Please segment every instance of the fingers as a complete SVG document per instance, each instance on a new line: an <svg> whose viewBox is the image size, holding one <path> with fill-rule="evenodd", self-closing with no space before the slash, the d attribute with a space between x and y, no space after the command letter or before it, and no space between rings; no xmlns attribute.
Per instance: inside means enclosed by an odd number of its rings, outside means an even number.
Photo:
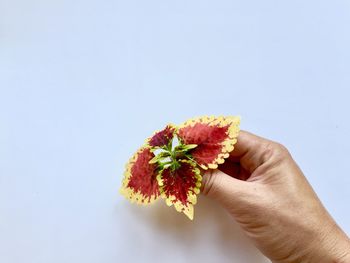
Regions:
<svg viewBox="0 0 350 263"><path fill-rule="evenodd" d="M245 131L240 131L235 148L231 153L226 166L221 166L222 170L209 170L204 174L202 184L202 190L203 194L215 199L225 206L229 207L247 198L253 191L251 182L243 181L246 179L260 166L266 161L269 152L270 146L272 142L263 138L257 136ZM232 172L226 170L232 168ZM236 163L236 166L231 164Z"/></svg>
<svg viewBox="0 0 350 263"><path fill-rule="evenodd" d="M231 159L226 159L224 163L219 165L218 168L221 171L225 173L234 178L246 181L251 175L250 172L249 172L243 168L239 162L240 161L229 160Z"/></svg>
<svg viewBox="0 0 350 263"><path fill-rule="evenodd" d="M216 200L224 206L228 207L237 202L243 198L248 194L250 190L249 183L245 181L239 180L232 177L219 170L209 170L203 175L202 186L202 193L207 196L211 198Z"/></svg>
<svg viewBox="0 0 350 263"><path fill-rule="evenodd" d="M245 131L240 131L234 150L231 153L229 159L224 162L228 164L220 167L216 170L209 170L204 174L202 184L202 190L203 194L215 199L228 208L240 203L245 202L252 196L256 185L250 181L245 181L250 175L254 176L254 171L263 164L269 160L276 148L277 143L268 140ZM228 171L227 169L231 169L233 171ZM218 170L223 167L222 171Z"/></svg>
<svg viewBox="0 0 350 263"><path fill-rule="evenodd" d="M265 162L269 154L270 150L270 146L272 142L268 140L245 131L240 131L234 150L230 154L229 159L233 161L239 161L242 167L249 172L252 173L261 165Z"/></svg>

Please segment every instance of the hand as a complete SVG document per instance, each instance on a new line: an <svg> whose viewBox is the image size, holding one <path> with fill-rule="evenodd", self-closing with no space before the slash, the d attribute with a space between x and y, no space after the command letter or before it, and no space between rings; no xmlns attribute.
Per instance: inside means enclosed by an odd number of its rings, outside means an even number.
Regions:
<svg viewBox="0 0 350 263"><path fill-rule="evenodd" d="M286 148L279 144L254 135L247 132L241 131L234 150L226 161L219 169L206 173L203 178L203 193L219 202L234 218L262 252L274 262L350 262L350 241L346 235L338 226L323 206L301 171L294 161Z"/></svg>

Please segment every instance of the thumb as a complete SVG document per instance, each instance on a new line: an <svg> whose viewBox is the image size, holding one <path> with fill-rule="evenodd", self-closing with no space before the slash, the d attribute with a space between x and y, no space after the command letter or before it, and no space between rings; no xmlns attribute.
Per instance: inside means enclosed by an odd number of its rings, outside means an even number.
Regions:
<svg viewBox="0 0 350 263"><path fill-rule="evenodd" d="M202 192L204 195L217 201L224 207L229 208L236 204L248 199L251 191L250 183L245 181L234 178L219 170L207 170L203 176L202 183Z"/></svg>

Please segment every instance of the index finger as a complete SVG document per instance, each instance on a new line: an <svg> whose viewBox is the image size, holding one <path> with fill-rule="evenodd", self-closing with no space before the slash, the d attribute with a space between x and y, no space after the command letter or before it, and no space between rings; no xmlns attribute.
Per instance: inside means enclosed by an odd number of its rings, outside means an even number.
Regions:
<svg viewBox="0 0 350 263"><path fill-rule="evenodd" d="M267 146L271 141L268 140L243 130L241 130L238 135L237 142L234 147L234 150L230 154L229 160L237 162L239 161L243 168L252 173L255 169L259 167L264 161L264 154Z"/></svg>

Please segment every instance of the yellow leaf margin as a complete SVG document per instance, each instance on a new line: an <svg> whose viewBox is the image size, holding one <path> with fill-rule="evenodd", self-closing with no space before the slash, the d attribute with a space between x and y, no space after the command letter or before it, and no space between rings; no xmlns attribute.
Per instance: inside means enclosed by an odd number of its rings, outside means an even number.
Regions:
<svg viewBox="0 0 350 263"><path fill-rule="evenodd" d="M237 141L237 139L240 129L239 127L240 123L240 116L221 116L217 117L213 116L203 116L201 117L193 118L188 120L179 126L178 130L189 126L193 127L195 124L199 123L206 124L210 126L215 126L224 127L229 125L228 132L227 130L228 138L224 140L221 144L223 146L221 152L215 160L211 163L206 165L202 164L199 164L201 168L206 170L208 169L217 169L218 165L224 163L225 159L229 157L229 153L233 151L234 145Z"/></svg>
<svg viewBox="0 0 350 263"><path fill-rule="evenodd" d="M127 164L125 166L124 179L123 177L122 185L119 192L125 197L131 201L131 203L135 203L141 205L145 205L150 204L157 200L159 196L152 195L151 197L147 196L145 196L141 193L139 191L135 193L135 190L128 187L128 183L130 182L131 172L132 167L135 163L140 153L144 151L144 150L148 148L147 146L142 146L129 160Z"/></svg>
<svg viewBox="0 0 350 263"><path fill-rule="evenodd" d="M186 160L179 160L179 162L187 163L191 164L192 168L192 170L196 179L196 185L194 188L190 188L187 196L188 204L184 205L182 202L178 201L176 197L172 195L168 196L166 194L164 191L164 186L162 177L162 173L158 174L157 176L157 180L160 187L160 189L161 197L164 198L167 205L170 206L174 205L175 209L179 212L183 212L190 220L193 220L194 214L194 210L193 205L195 205L197 201L197 196L200 192L200 190L202 178L200 169L195 166L192 161Z"/></svg>

